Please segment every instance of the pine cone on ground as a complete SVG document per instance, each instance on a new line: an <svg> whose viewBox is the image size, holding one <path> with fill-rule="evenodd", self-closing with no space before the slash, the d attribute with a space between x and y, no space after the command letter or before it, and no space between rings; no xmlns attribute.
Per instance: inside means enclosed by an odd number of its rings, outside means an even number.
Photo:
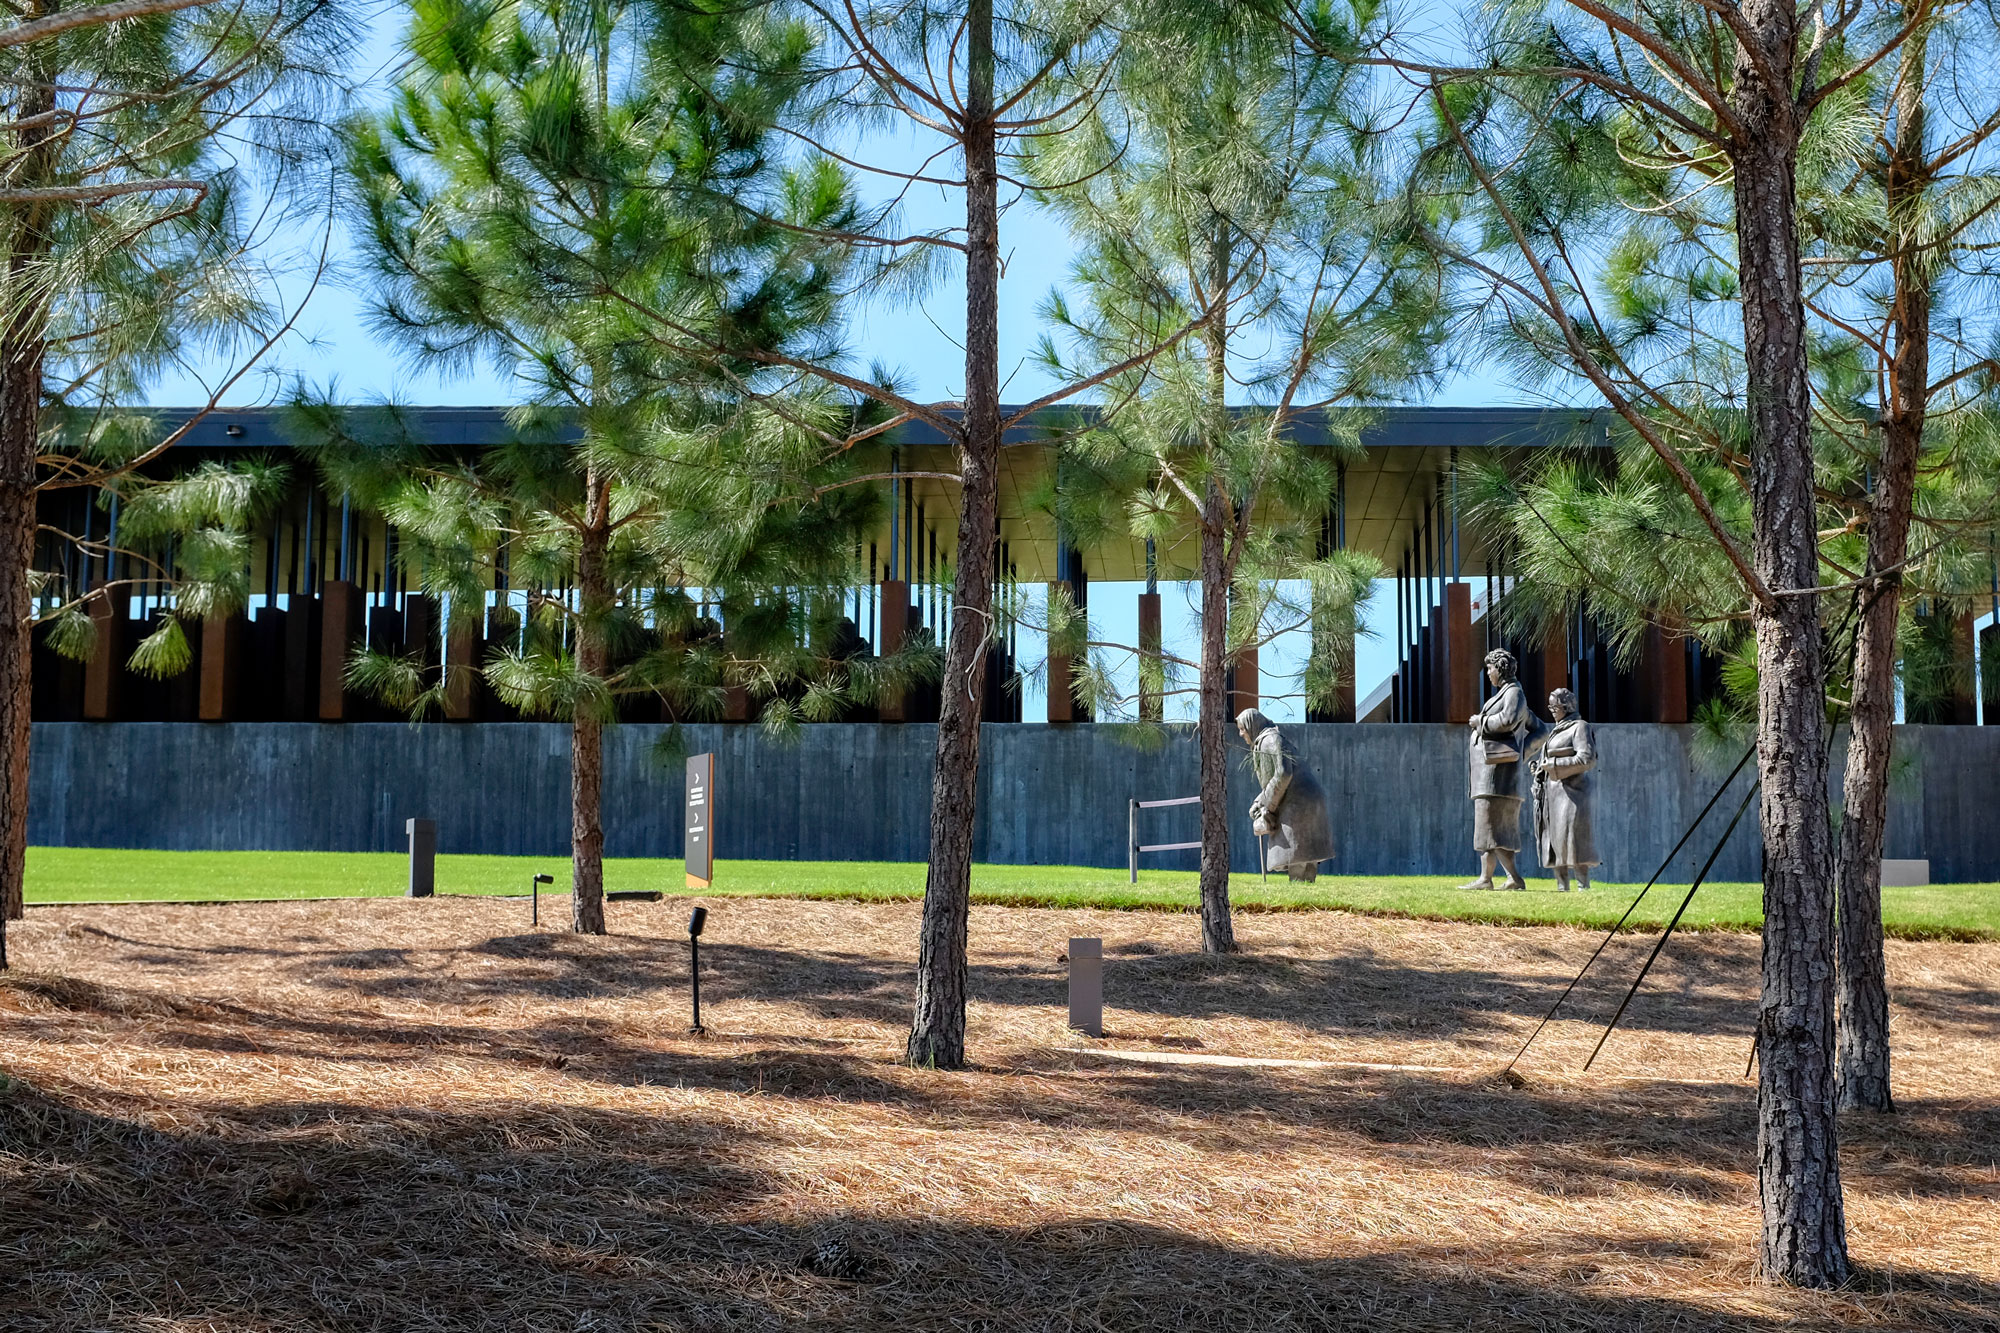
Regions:
<svg viewBox="0 0 2000 1333"><path fill-rule="evenodd" d="M840 1238L828 1238L820 1241L801 1258L801 1266L807 1271L821 1277L844 1282L866 1282L873 1274L873 1264Z"/></svg>

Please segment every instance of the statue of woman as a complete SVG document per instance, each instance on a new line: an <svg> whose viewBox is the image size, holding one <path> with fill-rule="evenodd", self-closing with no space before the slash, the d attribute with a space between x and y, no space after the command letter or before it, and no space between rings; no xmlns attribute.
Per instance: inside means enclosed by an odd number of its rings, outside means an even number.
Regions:
<svg viewBox="0 0 2000 1333"><path fill-rule="evenodd" d="M1592 808L1597 757L1592 727L1579 716L1574 692L1559 687L1547 697L1553 723L1531 763L1535 784L1538 855L1543 865L1555 871L1560 891L1568 892L1573 873L1580 889L1588 890L1590 868L1600 863L1595 847Z"/></svg>
<svg viewBox="0 0 2000 1333"><path fill-rule="evenodd" d="M1496 863L1506 871L1508 890L1524 890L1527 886L1517 871L1515 859L1520 846L1519 817L1523 796L1520 772L1529 739L1541 728L1540 720L1527 705L1518 680L1515 656L1504 650L1493 650L1484 659L1486 674L1497 691L1469 721L1469 791L1474 807L1474 849L1482 857L1480 877L1459 887L1470 890L1493 890Z"/></svg>
<svg viewBox="0 0 2000 1333"><path fill-rule="evenodd" d="M1261 787L1249 810L1256 834L1270 839L1264 856L1267 871L1285 870L1293 881L1315 882L1319 862L1334 857L1325 793L1315 777L1277 727L1257 709L1245 709L1237 718L1238 729L1250 751L1252 769Z"/></svg>

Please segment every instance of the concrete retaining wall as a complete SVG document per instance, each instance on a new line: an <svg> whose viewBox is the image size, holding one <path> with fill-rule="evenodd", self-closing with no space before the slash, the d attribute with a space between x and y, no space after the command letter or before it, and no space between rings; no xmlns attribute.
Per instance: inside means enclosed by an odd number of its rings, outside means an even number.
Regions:
<svg viewBox="0 0 2000 1333"><path fill-rule="evenodd" d="M568 728L558 725L39 723L34 726L31 840L38 845L228 849L399 850L409 816L435 818L442 853L568 854ZM921 860L927 854L931 725L808 726L793 746L766 740L753 726L686 727L688 749L715 751L719 858ZM975 857L986 862L1124 865L1128 799L1194 795L1198 788L1196 745L1184 735L1151 752L1121 744L1109 727L987 726ZM1473 870L1462 728L1451 725L1288 725L1328 790L1338 851L1335 873L1460 874ZM2000 727L1903 727L1888 856L1929 858L1937 882L2000 879ZM1607 881L1644 881L1708 797L1736 755L1709 758L1689 727L1601 724L1600 837ZM625 724L606 730L605 825L610 856L679 856L683 765L654 757L664 727ZM1255 870L1255 844L1244 812L1254 791L1238 748L1229 791L1235 864ZM1759 842L1754 806L1715 868L1719 879L1757 879ZM1668 872L1669 881L1687 881L1740 800L1748 771ZM1142 842L1186 841L1199 836L1194 806L1142 813ZM1193 852L1149 855L1146 866L1193 869Z"/></svg>

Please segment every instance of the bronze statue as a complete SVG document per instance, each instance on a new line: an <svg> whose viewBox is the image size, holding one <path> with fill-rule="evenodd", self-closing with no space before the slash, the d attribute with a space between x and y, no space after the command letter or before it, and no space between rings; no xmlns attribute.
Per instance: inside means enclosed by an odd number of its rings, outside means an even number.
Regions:
<svg viewBox="0 0 2000 1333"><path fill-rule="evenodd" d="M1474 848L1481 856L1481 874L1461 889L1493 890L1496 863L1506 870L1508 890L1525 890L1526 886L1514 862L1520 845L1521 769L1529 741L1541 728L1541 721L1528 706L1517 678L1517 663L1512 653L1495 649L1484 657L1486 674L1497 691L1469 721L1469 791L1474 807Z"/></svg>
<svg viewBox="0 0 2000 1333"><path fill-rule="evenodd" d="M1245 709L1237 718L1238 729L1250 751L1251 765L1261 789L1249 808L1254 829L1260 837L1269 837L1264 863L1267 871L1285 870L1293 881L1314 882L1319 862L1334 857L1325 793L1315 777L1277 727L1257 709Z"/></svg>
<svg viewBox="0 0 2000 1333"><path fill-rule="evenodd" d="M1573 691L1560 687L1549 694L1548 703L1554 721L1530 763L1535 781L1537 851L1542 864L1556 873L1559 890L1569 892L1572 873L1582 890L1588 890L1590 869L1600 863L1594 843L1593 810L1596 755L1593 728L1579 716Z"/></svg>

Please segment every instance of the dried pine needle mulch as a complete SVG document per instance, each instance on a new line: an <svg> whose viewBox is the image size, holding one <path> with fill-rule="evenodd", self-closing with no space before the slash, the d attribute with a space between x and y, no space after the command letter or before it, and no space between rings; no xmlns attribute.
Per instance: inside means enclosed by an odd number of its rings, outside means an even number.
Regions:
<svg viewBox="0 0 2000 1333"><path fill-rule="evenodd" d="M1594 1071L1574 1074L1650 941L1621 938L1510 1084L1494 1076L1596 940L1586 933L1305 914L1239 917L1242 958L1202 959L1192 918L1137 913L976 908L972 928L971 1072L939 1073L901 1066L917 906L717 900L703 944L707 1039L687 1036L685 903L613 905L608 939L529 930L522 902L459 900L36 909L11 932L16 970L0 986L0 1329L243 1330L1173 1329L1690 1329L2000 1327L2000 944L1890 943L1901 1114L1845 1126L1844 1170L1857 1284L1835 1295L1778 1291L1753 1280L1755 1120L1743 1072L1758 961L1754 937L1710 934L1675 942ZM1105 938L1109 1031L1099 1043L1065 1032L1063 948L1072 934ZM1090 1049L1334 1062L1309 1068L1131 1064Z"/></svg>

